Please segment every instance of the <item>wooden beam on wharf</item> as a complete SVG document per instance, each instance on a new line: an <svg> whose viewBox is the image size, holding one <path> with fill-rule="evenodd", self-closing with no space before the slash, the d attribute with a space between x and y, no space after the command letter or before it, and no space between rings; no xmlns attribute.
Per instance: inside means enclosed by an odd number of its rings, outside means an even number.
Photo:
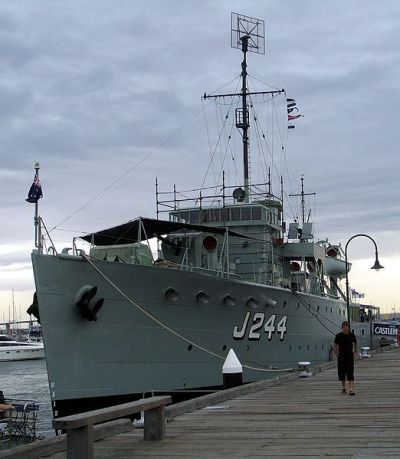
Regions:
<svg viewBox="0 0 400 459"><path fill-rule="evenodd" d="M268 386L262 387L262 382L247 385L202 397L207 406L199 408L202 402L196 399L197 406L186 406L194 411L178 415L169 421L165 439L158 443L145 442L141 431L135 430L113 436L94 443L94 457L99 459L152 458L191 458L195 459L242 458L322 457L341 458L400 458L400 356L399 349L393 348L374 354L372 358L357 360L355 370L356 396L341 395L341 385L337 380L336 367L331 363L326 371L318 372L311 378L297 378L293 375ZM65 459L65 451L49 456L53 459ZM241 392L232 397L236 389ZM171 406L168 410L177 410Z"/></svg>

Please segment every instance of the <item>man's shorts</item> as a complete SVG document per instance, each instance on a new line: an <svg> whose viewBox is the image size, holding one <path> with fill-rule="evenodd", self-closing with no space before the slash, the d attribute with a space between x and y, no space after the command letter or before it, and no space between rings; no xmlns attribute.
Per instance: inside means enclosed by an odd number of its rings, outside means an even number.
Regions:
<svg viewBox="0 0 400 459"><path fill-rule="evenodd" d="M347 381L354 381L354 359L338 359L338 379L343 382L346 378L347 375Z"/></svg>

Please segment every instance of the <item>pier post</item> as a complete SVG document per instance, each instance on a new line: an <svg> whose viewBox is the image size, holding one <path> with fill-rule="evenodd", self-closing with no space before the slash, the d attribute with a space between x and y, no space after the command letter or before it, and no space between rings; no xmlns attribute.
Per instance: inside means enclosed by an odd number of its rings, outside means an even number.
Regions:
<svg viewBox="0 0 400 459"><path fill-rule="evenodd" d="M165 436L165 413L164 406L160 406L150 409L144 412L144 441L155 441L162 440Z"/></svg>
<svg viewBox="0 0 400 459"><path fill-rule="evenodd" d="M68 433L66 443L67 441L67 459L94 459L93 450L93 425L86 425L76 429L71 429Z"/></svg>

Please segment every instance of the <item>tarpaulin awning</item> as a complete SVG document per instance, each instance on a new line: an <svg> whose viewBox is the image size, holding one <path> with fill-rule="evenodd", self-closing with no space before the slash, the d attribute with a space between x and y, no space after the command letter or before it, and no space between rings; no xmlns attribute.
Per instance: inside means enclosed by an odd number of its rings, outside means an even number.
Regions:
<svg viewBox="0 0 400 459"><path fill-rule="evenodd" d="M250 238L248 236L235 232L224 227L218 227L192 224L145 218L139 218L120 225L100 231L82 236L79 238L97 246L131 244L155 237L159 237L163 235L178 232L192 232L196 231L217 234L227 234L236 237Z"/></svg>

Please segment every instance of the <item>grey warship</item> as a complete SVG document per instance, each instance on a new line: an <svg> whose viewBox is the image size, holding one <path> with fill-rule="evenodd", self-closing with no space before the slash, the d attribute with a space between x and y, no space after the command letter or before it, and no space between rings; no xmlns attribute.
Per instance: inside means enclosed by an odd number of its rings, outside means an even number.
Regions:
<svg viewBox="0 0 400 459"><path fill-rule="evenodd" d="M205 94L203 99L212 100L232 96L241 100L235 112L235 126L241 137L243 160L243 180L233 186L223 182L213 188L193 190L193 195L161 192L156 184L156 218L137 218L116 226L81 236L90 245L89 253L77 248L75 243L59 252L51 243L41 218L37 217L37 243L32 255L38 310L44 340L49 384L55 415L60 416L135 399L148 392L178 394L218 388L222 383L221 367L230 349L234 350L244 369L244 383L267 378L296 367L298 361L308 360L315 365L330 360L332 340L347 316L346 299L339 284L348 269L341 246L314 238L312 222L305 216L303 178L299 194L302 204L302 219L286 224L283 197L272 192L270 180L265 183L251 183L249 162L250 148L250 101L254 97L286 96L285 90L250 92L247 82L247 52L260 50L263 21L232 14L232 33L243 56L241 67L241 90L234 94ZM361 343L373 345L369 322L360 322L360 305L352 304L352 327ZM158 242L156 251L149 241ZM51 246L45 251L46 237ZM169 218L161 218L166 211Z"/></svg>

